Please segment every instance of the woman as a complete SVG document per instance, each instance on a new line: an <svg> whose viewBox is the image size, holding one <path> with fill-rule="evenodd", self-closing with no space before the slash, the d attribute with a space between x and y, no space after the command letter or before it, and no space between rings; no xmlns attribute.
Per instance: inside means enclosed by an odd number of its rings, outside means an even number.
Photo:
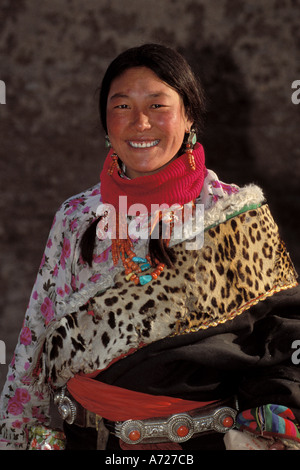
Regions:
<svg viewBox="0 0 300 470"><path fill-rule="evenodd" d="M100 114L110 148L101 173L101 183L65 202L56 215L2 396L2 446L22 448L111 449L223 449L249 445L266 448L299 448L300 436L297 427L300 418L299 369L292 361L293 345L300 337L296 274L260 189L252 184L243 188L222 183L212 171L205 168L204 149L194 138L200 134L204 107L202 90L186 62L177 52L162 46L150 44L128 50L114 60L104 76L100 96ZM55 432L49 418L50 396L54 393L54 404L64 420L64 435Z"/></svg>

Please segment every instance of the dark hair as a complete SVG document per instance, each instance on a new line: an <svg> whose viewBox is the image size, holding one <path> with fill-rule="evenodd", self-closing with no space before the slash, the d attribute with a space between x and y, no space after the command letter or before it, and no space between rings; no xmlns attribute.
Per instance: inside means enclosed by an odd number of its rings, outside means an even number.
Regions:
<svg viewBox="0 0 300 470"><path fill-rule="evenodd" d="M113 80L122 75L126 70L136 67L146 67L150 69L165 83L177 91L181 98L184 106L187 117L193 122L193 126L198 137L202 132L203 128L203 118L205 111L205 96L200 82L183 56L176 51L168 47L157 44L144 44L144 45L128 49L115 58L108 67L102 81L99 99L99 109L101 122L104 130L107 134L107 123L106 119L108 94ZM152 260L157 259L171 267L175 261L175 257L172 249L168 248L164 240L161 236L157 239L150 238L149 245L149 252ZM91 265L92 261L95 239L95 231L99 218L90 226L84 234L81 241L81 250L83 259ZM160 222L160 235L163 229Z"/></svg>

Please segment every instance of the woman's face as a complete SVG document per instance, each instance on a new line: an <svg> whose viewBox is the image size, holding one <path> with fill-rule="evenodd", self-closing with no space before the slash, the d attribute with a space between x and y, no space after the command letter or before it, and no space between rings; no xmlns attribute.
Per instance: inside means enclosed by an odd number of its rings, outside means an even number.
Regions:
<svg viewBox="0 0 300 470"><path fill-rule="evenodd" d="M192 122L187 119L184 107L181 98L178 93L164 82L151 70L145 67L135 67L127 70L112 82L107 101L107 127L110 140L113 149L126 166L126 175L131 178L152 174L157 172L175 158L182 144L185 132L189 132Z"/></svg>

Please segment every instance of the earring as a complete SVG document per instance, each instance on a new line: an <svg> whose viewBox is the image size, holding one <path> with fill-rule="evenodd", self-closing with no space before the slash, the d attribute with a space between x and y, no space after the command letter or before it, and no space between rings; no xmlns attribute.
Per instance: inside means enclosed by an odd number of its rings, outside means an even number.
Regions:
<svg viewBox="0 0 300 470"><path fill-rule="evenodd" d="M119 171L120 169L118 159L118 155L115 153L114 152L111 156L112 161L108 170L108 173L111 177L116 167ZM108 135L106 133L105 138L105 147L108 149L112 147L111 144L110 140Z"/></svg>
<svg viewBox="0 0 300 470"><path fill-rule="evenodd" d="M112 160L110 166L108 170L108 174L111 176L113 173L115 169L116 169L120 170L118 160L118 155L115 153L114 152L111 156Z"/></svg>
<svg viewBox="0 0 300 470"><path fill-rule="evenodd" d="M193 152L193 148L195 144L197 141L196 133L194 129L191 129L189 132L188 139L186 145L186 152L188 156L190 168L194 171L196 170L196 166L194 157Z"/></svg>
<svg viewBox="0 0 300 470"><path fill-rule="evenodd" d="M107 149L111 148L111 143L108 135L106 135L105 138L105 148L107 148Z"/></svg>

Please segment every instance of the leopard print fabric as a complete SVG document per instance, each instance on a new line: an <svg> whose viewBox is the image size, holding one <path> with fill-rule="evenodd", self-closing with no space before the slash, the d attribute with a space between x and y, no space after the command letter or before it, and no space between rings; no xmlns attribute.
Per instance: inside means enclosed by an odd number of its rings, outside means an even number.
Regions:
<svg viewBox="0 0 300 470"><path fill-rule="evenodd" d="M277 226L272 217L268 206L264 205L254 210L250 210L232 218L210 229L206 230L202 249L196 251L186 250L184 241L173 248L177 256L176 266L172 269L165 269L159 278L144 286L138 286L125 280L124 275L118 273L113 287L91 299L77 311L67 315L56 323L49 331L45 340L39 362L39 382L46 382L48 377L53 387L61 387L74 375L79 372L89 373L107 367L111 361L143 346L166 337L196 331L200 329L212 327L232 319L253 305L278 291L292 287L297 284L296 279L297 275L283 243L279 236Z"/></svg>

